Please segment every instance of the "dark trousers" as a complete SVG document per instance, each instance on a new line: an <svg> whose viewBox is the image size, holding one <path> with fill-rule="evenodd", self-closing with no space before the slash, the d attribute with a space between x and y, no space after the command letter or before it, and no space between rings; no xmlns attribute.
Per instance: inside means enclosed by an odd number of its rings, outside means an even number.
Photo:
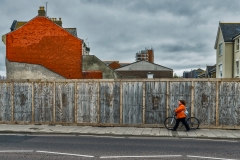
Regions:
<svg viewBox="0 0 240 160"><path fill-rule="evenodd" d="M181 119L176 119L176 123L174 127L173 126L173 130L176 130L178 127L180 122L182 122L184 125L186 129L186 130L190 130L190 128L186 121L185 122L185 118L179 118Z"/></svg>

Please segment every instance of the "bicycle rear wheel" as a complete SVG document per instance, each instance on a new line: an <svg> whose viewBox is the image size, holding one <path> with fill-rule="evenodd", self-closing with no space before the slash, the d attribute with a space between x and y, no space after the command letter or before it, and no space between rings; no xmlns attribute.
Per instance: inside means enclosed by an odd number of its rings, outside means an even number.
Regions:
<svg viewBox="0 0 240 160"><path fill-rule="evenodd" d="M176 119L173 117L167 117L164 122L165 127L169 130L172 130L176 123Z"/></svg>
<svg viewBox="0 0 240 160"><path fill-rule="evenodd" d="M193 130L198 129L199 125L199 120L198 119L194 117L191 117L186 120L188 121L186 121L190 128L191 129Z"/></svg>

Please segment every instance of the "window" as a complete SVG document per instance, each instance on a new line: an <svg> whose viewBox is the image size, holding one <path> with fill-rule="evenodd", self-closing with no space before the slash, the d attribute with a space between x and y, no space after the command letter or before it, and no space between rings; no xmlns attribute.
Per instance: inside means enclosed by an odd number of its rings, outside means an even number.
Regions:
<svg viewBox="0 0 240 160"><path fill-rule="evenodd" d="M222 64L220 64L219 67L219 77L222 77Z"/></svg>
<svg viewBox="0 0 240 160"><path fill-rule="evenodd" d="M153 74L149 72L147 75L147 78L153 78L154 74Z"/></svg>
<svg viewBox="0 0 240 160"><path fill-rule="evenodd" d="M219 46L219 56L223 55L222 54L222 43L220 43Z"/></svg>
<svg viewBox="0 0 240 160"><path fill-rule="evenodd" d="M239 75L239 60L237 60L236 63L236 75Z"/></svg>
<svg viewBox="0 0 240 160"><path fill-rule="evenodd" d="M239 48L239 39L237 39L236 45L236 49L238 52Z"/></svg>

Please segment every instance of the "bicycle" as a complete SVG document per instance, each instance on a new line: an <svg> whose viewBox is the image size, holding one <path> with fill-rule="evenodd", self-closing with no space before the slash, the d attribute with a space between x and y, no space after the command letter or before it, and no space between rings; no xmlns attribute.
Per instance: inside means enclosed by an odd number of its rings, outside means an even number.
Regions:
<svg viewBox="0 0 240 160"><path fill-rule="evenodd" d="M176 123L176 119L175 112L173 111L171 111L173 116L169 117L166 118L164 122L165 127L169 130L172 130ZM193 130L198 129L199 125L199 120L195 117L187 117L186 121L188 124L191 130ZM179 124L179 128L181 128L183 126L182 122L180 126Z"/></svg>

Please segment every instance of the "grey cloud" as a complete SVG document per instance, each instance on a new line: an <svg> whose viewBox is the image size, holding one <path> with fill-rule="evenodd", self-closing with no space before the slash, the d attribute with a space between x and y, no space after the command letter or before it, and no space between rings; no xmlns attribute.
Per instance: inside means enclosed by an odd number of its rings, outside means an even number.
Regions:
<svg viewBox="0 0 240 160"><path fill-rule="evenodd" d="M178 43L176 44L165 44L161 45L161 49L165 52L180 52L185 53L183 52L187 53L186 52L188 53L193 51L198 52L203 52L207 50L208 49L204 46L207 46L203 43L185 44L187 43Z"/></svg>
<svg viewBox="0 0 240 160"><path fill-rule="evenodd" d="M217 32L218 21L239 21L238 14L240 14L239 6L240 1L236 0L229 1L209 0L194 1L190 0L130 0L80 0L76 1L56 0L51 0L48 4L48 16L57 18L61 17L63 21L63 27L76 27L77 29L79 38L87 40L91 48L91 54L94 54L102 60L119 60L123 62L134 62L135 57L135 53L147 47L153 47L155 51L155 63L171 68L178 72L195 68L199 65L203 68L208 64L215 64L215 51L213 48ZM8 32L13 20L29 20L36 16L39 5L45 5L45 0L34 1L24 0L19 1L15 0L10 1L2 0L0 8L0 36ZM4 66L5 46L0 42L0 71Z"/></svg>

